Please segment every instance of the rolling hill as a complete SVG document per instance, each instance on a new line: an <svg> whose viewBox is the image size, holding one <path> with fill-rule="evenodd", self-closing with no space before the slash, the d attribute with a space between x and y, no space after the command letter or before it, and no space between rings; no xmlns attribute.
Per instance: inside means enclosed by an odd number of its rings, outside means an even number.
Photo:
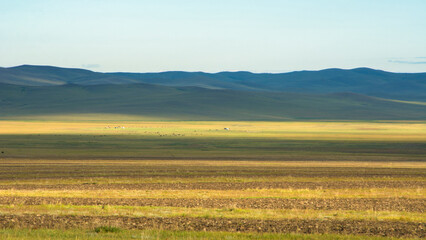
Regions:
<svg viewBox="0 0 426 240"><path fill-rule="evenodd" d="M215 74L199 73L172 72L158 73L114 73L111 75L129 78L146 83L159 84L171 86L198 86L207 85L211 88L222 88L238 90L273 91L312 93L352 92L372 96L405 100L418 100L422 101L426 100L426 73L409 74L401 73L393 73L365 68L359 68L350 70L334 69L329 69L318 71L306 71L276 74L258 74L247 72L223 72Z"/></svg>
<svg viewBox="0 0 426 240"><path fill-rule="evenodd" d="M213 74L200 72L173 72L151 73L101 73L80 69L61 68L48 66L38 66L24 65L10 68L0 68L0 83L30 86L49 86L70 84L85 85L126 84L144 83L176 87L200 87L210 89L222 89L244 91L262 91L327 94L328 93L347 92L383 98L414 101L426 101L426 73L393 73L365 68L359 68L350 70L334 69L329 69L318 71L305 71L276 74L258 74L247 72L222 72Z"/></svg>
<svg viewBox="0 0 426 240"><path fill-rule="evenodd" d="M50 86L23 86L7 84L0 84L0 119L39 115L78 114L125 114L145 116L162 119L201 120L280 120L313 119L366 120L384 119L389 120L426 120L426 105L389 101L353 93L342 93L324 94L247 91L209 89L197 87L172 87L148 84L94 85L79 85L73 84Z"/></svg>

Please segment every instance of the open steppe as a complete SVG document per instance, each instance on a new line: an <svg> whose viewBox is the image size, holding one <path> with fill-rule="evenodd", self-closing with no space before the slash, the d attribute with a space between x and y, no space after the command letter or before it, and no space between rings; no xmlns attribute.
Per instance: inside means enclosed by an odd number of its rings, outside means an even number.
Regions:
<svg viewBox="0 0 426 240"><path fill-rule="evenodd" d="M422 122L190 122L118 120L92 121L76 119L67 121L1 121L0 126L0 235L4 239L253 239L376 239L399 238L419 239L426 237L426 161L426 124Z"/></svg>

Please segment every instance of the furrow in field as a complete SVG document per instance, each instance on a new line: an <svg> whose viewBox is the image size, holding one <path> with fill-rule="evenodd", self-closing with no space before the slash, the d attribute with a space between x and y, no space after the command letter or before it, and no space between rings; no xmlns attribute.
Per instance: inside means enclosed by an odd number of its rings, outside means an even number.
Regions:
<svg viewBox="0 0 426 240"><path fill-rule="evenodd" d="M349 234L378 235L392 237L415 237L422 238L426 237L426 223L391 221L374 221L352 220L348 219L342 220L315 220L293 219L270 220L231 218L209 218L187 217L157 218L159 217L140 217L136 218L132 217L108 216L83 216L61 215L43 215L25 214L23 215L4 215L0 216L0 227L5 228L61 228L68 229L72 228L87 229L92 229L98 226L115 226L127 229L148 229L179 230L211 231L246 232L305 233L326 233Z"/></svg>
<svg viewBox="0 0 426 240"><path fill-rule="evenodd" d="M51 159L44 158L40 159L10 158L4 158L0 165L2 168L11 167L17 168L21 167L34 168L40 167L45 168L56 168L66 166L98 168L122 168L127 166L136 167L163 168L167 168L171 167L175 168L181 166L188 168L198 167L218 168L220 167L231 168L241 167L246 168L263 168L272 167L276 169L297 168L323 168L327 169L340 168L346 168L385 169L393 168L416 169L426 168L426 164L423 160L417 161L409 161L405 160L399 161L370 161L371 159L363 161L345 161L339 160L340 156L331 161L296 160L278 161L268 161L259 159L259 161L247 160L234 160L226 159L200 160L189 156L186 160L171 160L166 158L162 159L158 158L148 159L144 158L138 159L97 159L83 158L78 160L57 158ZM118 166L116 164L123 164Z"/></svg>
<svg viewBox="0 0 426 240"><path fill-rule="evenodd" d="M361 188L359 189L260 189L230 190L205 190L201 189L185 190L134 190L130 191L125 189L80 190L66 190L68 189L54 190L37 189L31 190L18 190L14 189L0 190L0 196L21 197L75 197L90 198L97 196L100 198L179 198L183 199L198 198L286 198L284 199L298 198L302 199L307 198L327 198L329 199L340 198L410 198L423 199L426 194L426 188Z"/></svg>
<svg viewBox="0 0 426 240"><path fill-rule="evenodd" d="M425 178L426 172L424 168L375 168L353 167L338 167L334 168L324 167L309 167L310 163L306 163L306 167L276 167L252 166L246 167L240 166L236 167L212 166L183 166L179 165L163 166L122 166L117 162L118 166L111 166L109 165L100 167L87 165L66 165L62 167L58 166L18 166L11 168L3 166L0 170L0 180L5 181L13 179L18 180L41 179L85 178L91 177L116 178L122 177L133 178L144 178L166 177L183 178L206 177L311 177L329 177L348 178L352 177L381 178L385 177L392 178L410 177Z"/></svg>
<svg viewBox="0 0 426 240"><path fill-rule="evenodd" d="M347 219L354 220L384 221L388 220L408 222L426 222L425 213L389 211L376 211L372 210L364 211L340 210L321 210L299 209L263 209L215 208L195 208L177 207L127 206L118 206L110 205L106 206L66 205L57 204L53 205L0 205L0 212L3 214L16 214L14 215L31 214L76 215L81 216L114 216L137 217L180 217L225 218L260 219L264 220L271 219L277 220L282 219L328 220L343 220Z"/></svg>
<svg viewBox="0 0 426 240"><path fill-rule="evenodd" d="M141 177L137 178L127 177L121 177L117 178L111 177L104 177L94 178L90 177L82 178L44 178L24 179L14 180L12 179L0 181L0 185L4 186L7 185L63 185L74 184L78 185L99 184L144 184L177 183L181 184L188 183L257 183L267 182L299 183L312 182L316 183L329 182L341 182L341 184L355 182L421 182L426 184L426 178L416 177L371 177L367 178L361 177L293 177L261 177L257 176L239 177L226 177L228 176L217 177L211 176L213 177L195 177L191 178L183 177L158 177L154 178L148 177Z"/></svg>
<svg viewBox="0 0 426 240"><path fill-rule="evenodd" d="M165 198L84 198L41 197L0 197L0 204L5 205L42 205L51 204L74 205L110 205L133 206L154 206L198 208L213 208L230 209L234 208L245 209L301 209L324 210L343 210L366 211L372 210L375 211L388 211L417 212L424 213L426 210L426 199L388 198L368 199L370 198L322 199L315 198L309 199L290 199L268 198L262 198L218 199L187 199Z"/></svg>
<svg viewBox="0 0 426 240"><path fill-rule="evenodd" d="M65 184L47 185L27 184L5 185L0 185L0 190L14 189L19 190L46 189L89 190L125 189L130 190L193 190L197 189L206 190L234 190L257 189L341 189L376 188L421 188L425 186L425 181L355 181L351 182L345 181L340 182L334 181L336 182L246 182L240 183L214 182L192 183L146 183L124 184Z"/></svg>

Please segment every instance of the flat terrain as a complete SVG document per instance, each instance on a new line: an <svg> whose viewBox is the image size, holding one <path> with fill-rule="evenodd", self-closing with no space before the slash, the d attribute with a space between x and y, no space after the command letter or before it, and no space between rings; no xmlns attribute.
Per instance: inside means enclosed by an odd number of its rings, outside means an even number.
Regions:
<svg viewBox="0 0 426 240"><path fill-rule="evenodd" d="M191 122L118 121L4 121L0 122L0 183L0 233L1 239L228 239L382 239L397 238L418 239L426 237L426 124L422 122Z"/></svg>
<svg viewBox="0 0 426 240"><path fill-rule="evenodd" d="M231 122L139 121L133 120L123 121L113 120L116 116L103 116L112 120L107 121L82 121L72 115L68 118L75 121L1 121L0 130L0 156L5 158L80 159L166 159L255 160L332 160L343 161L347 160L364 161L423 161L426 154L426 122ZM230 128L229 132L223 128Z"/></svg>

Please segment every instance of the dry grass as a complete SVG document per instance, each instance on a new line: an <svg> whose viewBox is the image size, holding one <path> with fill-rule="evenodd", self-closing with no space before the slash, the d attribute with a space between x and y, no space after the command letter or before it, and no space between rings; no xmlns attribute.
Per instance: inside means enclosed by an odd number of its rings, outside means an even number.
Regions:
<svg viewBox="0 0 426 240"><path fill-rule="evenodd" d="M376 162L364 161L243 161L245 160L233 161L222 160L220 161L198 160L144 160L126 160L122 159L112 160L105 160L83 159L79 160L57 159L52 160L44 159L0 159L0 167L16 166L16 164L22 164L22 167L41 167L45 166L52 167L56 166L60 167L76 165L91 167L89 166L115 166L119 165L132 166L141 166L160 167L164 166L203 167L213 167L217 166L224 167L253 167L254 169L257 167L278 167L282 168L289 167L308 167L331 168L386 168L407 168L426 169L426 161L411 161L407 162L401 161L384 162L380 161Z"/></svg>
<svg viewBox="0 0 426 240"><path fill-rule="evenodd" d="M0 212L3 214L39 214L62 215L87 216L115 216L138 217L192 217L215 218L232 218L273 219L304 219L325 220L331 219L342 220L346 219L359 220L375 220L380 221L389 220L409 222L426 222L426 213L406 212L384 211L355 211L333 210L321 210L321 211L306 209L292 209L288 210L280 209L240 209L236 208L218 209L196 208L168 207L153 207L145 206L141 207L135 206L85 206L63 205L0 205Z"/></svg>
<svg viewBox="0 0 426 240"><path fill-rule="evenodd" d="M411 141L426 141L426 123L422 122L223 122L219 121L209 122L188 122L183 121L177 122L129 121L125 122L113 121L98 122L100 121L62 122L30 121L1 121L0 134L105 134L112 135L119 134L151 136L166 135L164 136L211 138L237 138L241 137L250 138L268 138L289 139L312 140L350 140ZM126 129L114 129L115 126L124 126ZM232 131L223 131L224 127L229 127ZM105 128L109 126L113 128Z"/></svg>
<svg viewBox="0 0 426 240"><path fill-rule="evenodd" d="M15 197L55 197L78 198L91 198L94 196L101 198L192 198L197 198L201 199L212 198L299 198L325 198L329 199L334 198L424 198L426 195L426 188L420 188L414 189L412 188L370 188L366 189L258 189L236 190L229 191L225 190L134 190L79 190L43 190L39 189L31 190L0 190L0 196Z"/></svg>
<svg viewBox="0 0 426 240"><path fill-rule="evenodd" d="M276 177L272 176L268 177L264 176L254 177L231 177L220 176L218 177L194 177L190 178L174 177L148 177L144 178L108 177L69 178L54 178L32 179L6 180L0 180L0 185L54 185L95 184L99 185L114 184L123 184L158 183L237 183L260 182L353 182L388 182L411 181L422 181L426 184L426 179L422 177L370 177L372 178L364 177L349 177L345 178L341 177L291 177L293 176L285 177Z"/></svg>

